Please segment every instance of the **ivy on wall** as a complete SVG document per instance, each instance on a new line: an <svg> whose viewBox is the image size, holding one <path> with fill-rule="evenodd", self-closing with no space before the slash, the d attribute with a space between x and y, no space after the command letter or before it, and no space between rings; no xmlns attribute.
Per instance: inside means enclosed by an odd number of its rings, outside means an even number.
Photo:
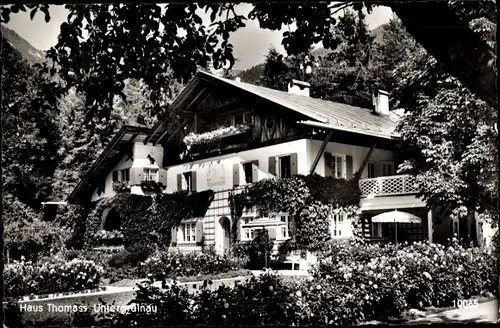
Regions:
<svg viewBox="0 0 500 328"><path fill-rule="evenodd" d="M95 246L98 241L97 235L102 225L104 211L107 209L116 211L120 218L120 229L123 235L124 246L128 248L139 244L147 246L157 245L161 247L169 247L171 235L171 228L179 226L182 220L204 216L214 197L213 191L209 190L197 193L178 192L171 194L165 194L161 193L150 196L139 195L122 192L117 194L113 197L100 199L97 203L87 219L85 235L85 247Z"/></svg>
<svg viewBox="0 0 500 328"><path fill-rule="evenodd" d="M330 240L329 218L335 213L345 214L352 221L355 238L361 237L362 233L359 223L359 212L357 208L360 198L359 175L349 180L330 177L324 177L315 174L307 176L299 175L288 178L279 179L273 178L259 181L248 187L239 194L232 192L229 196L231 215L235 223L242 217L244 209L255 207L261 216L276 212L288 212L291 225L292 240L287 243L289 249L297 248L314 251L319 249ZM237 239L238 224L232 224L233 239Z"/></svg>

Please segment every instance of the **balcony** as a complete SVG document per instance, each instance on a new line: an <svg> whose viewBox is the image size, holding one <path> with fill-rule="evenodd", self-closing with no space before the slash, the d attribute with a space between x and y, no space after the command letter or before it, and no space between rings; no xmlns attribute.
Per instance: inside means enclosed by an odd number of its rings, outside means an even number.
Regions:
<svg viewBox="0 0 500 328"><path fill-rule="evenodd" d="M370 197L389 196L400 195L415 194L419 191L415 183L415 178L409 175L397 175L393 176L389 176L366 179L362 179L359 181L359 185L361 193L361 197Z"/></svg>

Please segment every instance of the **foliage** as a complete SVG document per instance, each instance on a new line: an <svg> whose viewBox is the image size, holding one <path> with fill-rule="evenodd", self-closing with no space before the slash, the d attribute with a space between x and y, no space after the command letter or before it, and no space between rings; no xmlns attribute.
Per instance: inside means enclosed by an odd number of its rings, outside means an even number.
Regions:
<svg viewBox="0 0 500 328"><path fill-rule="evenodd" d="M102 242L100 243L117 244L121 244L123 239L123 234L119 231L113 231L99 230L94 236L95 240L98 240Z"/></svg>
<svg viewBox="0 0 500 328"><path fill-rule="evenodd" d="M422 309L429 306L441 307L452 306L454 300L494 293L498 282L497 263L488 249L476 248L465 249L457 240L452 240L448 247L436 244L421 243L380 246L355 243L350 242L333 245L331 250L319 264L313 273L314 277L321 277L327 279L329 283L335 286L360 286L350 291L356 299L364 299L367 307L364 311L367 319L382 315L391 316L411 308ZM391 309L391 305L396 312L383 311L380 307Z"/></svg>
<svg viewBox="0 0 500 328"><path fill-rule="evenodd" d="M151 249L143 246L138 245L132 249L124 250L119 253L112 255L109 261L109 267L119 268L125 266L125 265L130 266L137 266L141 262L147 259L151 253Z"/></svg>
<svg viewBox="0 0 500 328"><path fill-rule="evenodd" d="M35 264L29 261L15 262L6 266L4 274L6 287L5 293L7 297L16 297L35 294L43 294L74 291L97 288L99 284L102 268L98 266L92 261L88 261L80 259L74 259L68 262L66 259L60 256L55 256Z"/></svg>
<svg viewBox="0 0 500 328"><path fill-rule="evenodd" d="M162 193L151 196L144 196L126 193L121 193L109 198L103 198L96 203L94 209L87 218L85 237L87 247L95 245L96 241L94 237L96 232L101 228L102 217L105 210L113 210L120 217L120 230L122 234L125 247L129 247L140 244L150 247L156 246L169 247L171 236L170 232L172 227L177 227L181 221L189 218L203 216L208 208L213 198L213 191L208 190L201 192L189 194L184 191L171 194Z"/></svg>
<svg viewBox="0 0 500 328"><path fill-rule="evenodd" d="M38 96L48 92L46 102L53 101L54 96L50 89L49 80L44 74L37 73L23 57L2 36L2 82L1 86L2 96L2 122L3 136L2 141L3 197L11 195L35 210L39 210L43 201L50 195L53 181L52 177L59 159L57 153L60 138L57 126L57 109L50 107L47 103L41 102Z"/></svg>
<svg viewBox="0 0 500 328"><path fill-rule="evenodd" d="M20 259L21 256L27 259L35 262L41 257L50 255L65 247L69 234L67 230L53 223L43 221L39 219L32 219L28 221L21 220L12 222L6 225L5 230L5 246L9 251L10 259Z"/></svg>
<svg viewBox="0 0 500 328"><path fill-rule="evenodd" d="M224 272L242 269L242 265L238 259L226 256L217 255L214 251L183 253L179 251L174 251L162 252L158 251L139 264L138 270L139 276L145 278L151 276L156 280L162 280L166 278L172 278L184 276L192 276L212 274L216 274Z"/></svg>
<svg viewBox="0 0 500 328"><path fill-rule="evenodd" d="M498 134L494 127L497 120L497 111L474 95L457 80L445 72L442 66L421 48L417 47L396 69L397 82L400 86L397 93L401 107L408 111L398 126L407 158L399 168L399 172L416 175L417 185L422 191L423 198L429 206L446 204L445 209L455 217L463 218L475 211L490 217L495 222L498 218L497 202L498 156L497 146ZM399 24L392 24L391 35L398 35L403 39L410 39L407 33Z"/></svg>
<svg viewBox="0 0 500 328"><path fill-rule="evenodd" d="M257 83L260 79L263 73L264 69L264 64L258 64L246 70L242 71L237 74L238 77L240 77L242 82L253 84L257 84Z"/></svg>
<svg viewBox="0 0 500 328"><path fill-rule="evenodd" d="M370 12L374 4L367 2L341 2L336 4L326 3L269 4L263 3L255 4L247 17L239 14L237 4L169 4L163 8L157 5L107 4L87 6L65 5L70 12L67 22L62 23L57 44L49 50L47 55L54 63L53 68L43 67L48 72L59 75L67 88L75 86L81 91L88 92L89 117L109 118L114 96L121 95L127 79L143 80L152 92L150 98L155 106L173 78L188 80L196 70L198 64L205 68L211 61L217 70L226 64L227 69L234 65L233 47L229 42L229 34L245 26L245 19L256 20L263 29L278 30L295 22L296 30L283 32L282 44L289 55L305 54L312 45L321 42L325 48L336 48L338 43L335 28L337 24L336 12L349 7L360 12L364 6ZM462 59L449 50L450 44L444 42L435 47L427 46L437 55L448 53L442 60L454 62L476 58L486 59L475 70L491 70L486 63L494 61L495 55L468 31L467 22L475 16L462 14L464 6L454 6L446 4L424 4L442 11L443 15L427 17L429 26L445 26L454 22L459 26L456 33L477 44ZM30 9L33 17L39 9L44 12L46 21L50 20L48 5L12 5L2 7L2 23L10 20L10 14ZM401 5L395 1L385 4L401 15L414 13L415 9L425 8L414 4ZM420 33L416 26L419 20L405 19L405 23L422 42L431 38L432 33ZM463 81L484 98L489 97L474 86L474 79L467 79L468 73L448 67ZM199 15L200 9L210 13L210 27L206 26ZM495 22L495 6L490 2L487 11L490 21ZM139 23L131 24L129 17L132 13ZM87 30L88 38L81 38L83 28ZM495 104L488 98L490 105Z"/></svg>
<svg viewBox="0 0 500 328"><path fill-rule="evenodd" d="M295 236L295 242L299 245L306 249L314 251L322 249L327 242L331 240L330 227L330 223L329 219L333 214L333 207L330 205L325 205L318 201L313 201L306 206L295 219L297 233Z"/></svg>
<svg viewBox="0 0 500 328"><path fill-rule="evenodd" d="M294 245L302 249L317 248L325 241L330 239L329 224L329 219L334 209L345 210L349 212L349 218L353 224L358 224L358 216L354 215L353 206L358 206L360 194L357 176L350 180L329 178L315 174L310 176L297 175L291 178L261 180L246 188L242 193L229 195L231 215L236 220L240 219L245 208L256 207L260 215L267 215L271 213L287 212L291 221L291 234L295 240ZM233 238L235 238L237 225L233 223Z"/></svg>
<svg viewBox="0 0 500 328"><path fill-rule="evenodd" d="M117 193L124 192L130 192L130 185L128 181L114 181L112 185L113 189L113 191Z"/></svg>
<svg viewBox="0 0 500 328"><path fill-rule="evenodd" d="M189 149L190 145L206 142L212 141L212 140L230 135L236 134L242 132L246 131L250 128L246 125L242 125L223 127L212 131L199 134L196 134L192 132L188 134L188 135L184 137L183 141Z"/></svg>
<svg viewBox="0 0 500 328"><path fill-rule="evenodd" d="M267 229L263 228L264 229L257 230L255 236L251 242L248 248L249 268L256 270L259 270L263 268L269 267L271 255L273 247L273 241L271 240Z"/></svg>

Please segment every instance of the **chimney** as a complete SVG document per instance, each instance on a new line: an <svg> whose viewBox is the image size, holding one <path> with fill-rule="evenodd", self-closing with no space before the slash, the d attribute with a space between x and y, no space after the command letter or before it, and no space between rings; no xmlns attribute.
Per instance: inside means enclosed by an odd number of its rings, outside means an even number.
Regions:
<svg viewBox="0 0 500 328"><path fill-rule="evenodd" d="M310 97L310 84L306 82L293 79L288 85L288 92L294 94Z"/></svg>
<svg viewBox="0 0 500 328"><path fill-rule="evenodd" d="M239 77L235 77L234 81L235 80L237 82L241 82L241 78Z"/></svg>
<svg viewBox="0 0 500 328"><path fill-rule="evenodd" d="M383 90L378 90L377 94L376 96L372 94L372 99L375 113L378 114L385 115L389 115L390 111L389 110L389 103L388 92Z"/></svg>

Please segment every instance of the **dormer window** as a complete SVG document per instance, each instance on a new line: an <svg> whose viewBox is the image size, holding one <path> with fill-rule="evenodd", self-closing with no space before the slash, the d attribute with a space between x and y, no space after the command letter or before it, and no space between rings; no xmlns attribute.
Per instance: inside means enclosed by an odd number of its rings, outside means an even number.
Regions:
<svg viewBox="0 0 500 328"><path fill-rule="evenodd" d="M157 182L159 181L158 176L158 169L144 168L143 180L146 181L153 181Z"/></svg>

